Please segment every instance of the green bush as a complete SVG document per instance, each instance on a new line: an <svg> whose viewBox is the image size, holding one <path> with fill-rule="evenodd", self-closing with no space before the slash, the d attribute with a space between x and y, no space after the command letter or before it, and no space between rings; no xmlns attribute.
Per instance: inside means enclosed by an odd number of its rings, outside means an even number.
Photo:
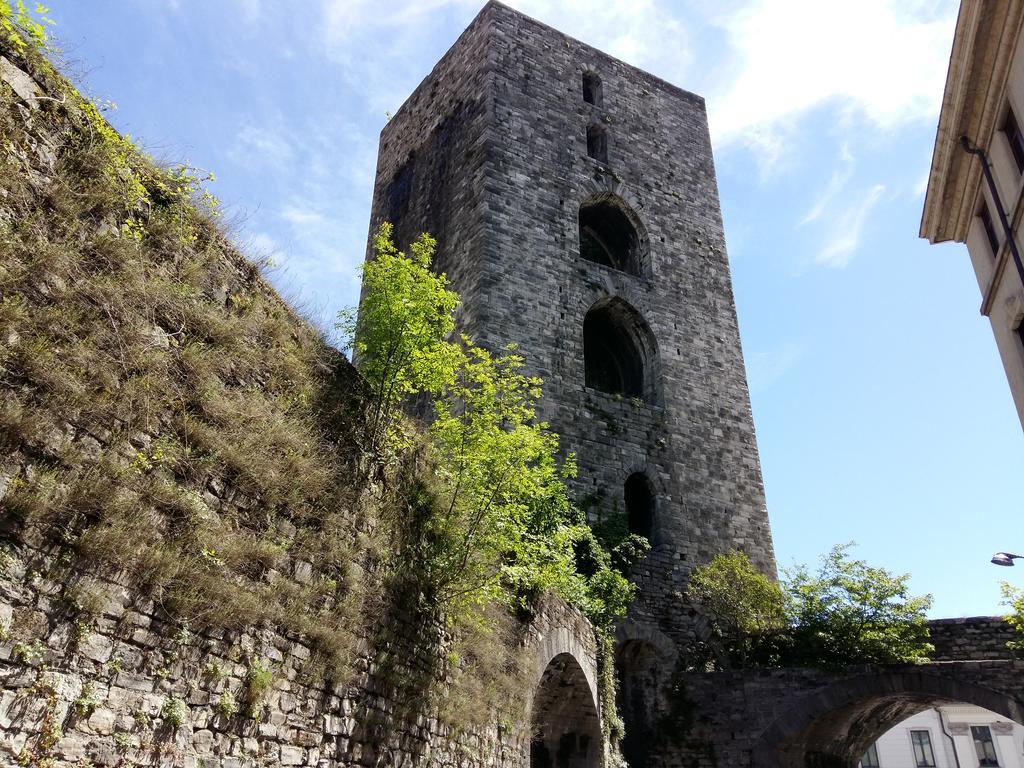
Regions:
<svg viewBox="0 0 1024 768"><path fill-rule="evenodd" d="M688 587L692 598L707 608L714 620L718 643L736 665L840 667L855 664L925 661L931 649L925 613L931 604L931 595L911 596L908 590L909 574L897 576L849 556L850 545L837 545L823 558L816 574L802 564L788 571L780 585L757 571L744 553L736 551L716 557L712 562L695 570Z"/></svg>

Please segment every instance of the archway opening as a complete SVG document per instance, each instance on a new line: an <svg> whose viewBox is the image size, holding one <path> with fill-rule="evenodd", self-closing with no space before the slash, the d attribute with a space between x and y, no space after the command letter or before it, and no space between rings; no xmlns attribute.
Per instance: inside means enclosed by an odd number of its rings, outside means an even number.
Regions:
<svg viewBox="0 0 1024 768"><path fill-rule="evenodd" d="M589 310L584 320L585 385L612 394L641 399L650 402L657 402L657 347L650 328L636 310L623 300L616 298L599 301Z"/></svg>
<svg viewBox="0 0 1024 768"><path fill-rule="evenodd" d="M972 732L969 724L963 726L957 756L962 758L972 750L980 750L979 754L1000 753L994 733L1007 726L995 724L997 720L1021 723L1024 718L1024 704L1007 694L962 678L955 677L945 669L939 674L894 672L852 677L821 689L799 702L763 732L757 751L760 768L872 768L872 762L879 762L879 768L895 768L891 761L887 767L878 751L881 736L908 720L907 731L923 729L918 718L933 707L943 711L968 705L974 710L988 710L993 721L975 724L989 726ZM947 717L929 733L927 741L921 736L917 737L917 751L926 763L930 749L933 759L939 761L940 738L947 739L940 725L951 731L951 720ZM914 748L914 737L908 733L902 763L907 763ZM980 759L962 761L962 768L979 767ZM933 768L956 768L953 757L950 764Z"/></svg>
<svg viewBox="0 0 1024 768"><path fill-rule="evenodd" d="M655 505L655 498L649 480L644 472L636 472L629 476L624 485L624 498L629 532L644 537L653 544L652 535L654 525Z"/></svg>
<svg viewBox="0 0 1024 768"><path fill-rule="evenodd" d="M602 754L601 726L591 689L582 668L571 654L563 653L551 660L543 674L534 698L531 717L532 733L529 768L596 768L600 765Z"/></svg>
<svg viewBox="0 0 1024 768"><path fill-rule="evenodd" d="M952 768L974 766L981 768L1020 768L1024 764L1018 746L1024 739L1024 726L994 712L974 705L959 702L930 707L897 723L872 742L862 755L859 762L860 768L893 768L906 763L912 768Z"/></svg>
<svg viewBox="0 0 1024 768"><path fill-rule="evenodd" d="M647 238L637 217L623 200L613 195L606 194L592 198L581 205L579 212L579 239L580 255L583 259L637 276L647 276L648 270ZM592 126L595 132L594 136L588 128L588 149L603 149L606 162L607 150L604 131L598 126ZM596 146L598 139L596 131L600 131L600 147Z"/></svg>
<svg viewBox="0 0 1024 768"><path fill-rule="evenodd" d="M656 725L661 707L659 697L664 685L661 674L666 667L665 661L651 643L641 640L628 640L616 649L615 665L618 682L617 703L626 731L619 748L628 765L640 768L647 765L650 757L657 745L659 734Z"/></svg>

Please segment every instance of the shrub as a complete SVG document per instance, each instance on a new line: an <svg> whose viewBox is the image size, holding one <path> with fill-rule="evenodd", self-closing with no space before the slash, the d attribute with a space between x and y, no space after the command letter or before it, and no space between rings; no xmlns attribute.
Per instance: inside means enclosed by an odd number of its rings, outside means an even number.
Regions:
<svg viewBox="0 0 1024 768"><path fill-rule="evenodd" d="M165 700L161 708L161 717L165 725L174 730L181 727L187 722L189 714L188 708L182 700L172 696Z"/></svg>
<svg viewBox="0 0 1024 768"><path fill-rule="evenodd" d="M925 614L931 603L931 595L911 596L908 591L909 574L897 576L849 556L850 545L835 545L821 560L819 571L813 575L804 564L787 571L781 586L756 571L742 551L718 556L709 564L696 569L688 586L692 598L706 607L712 614L719 640L734 663L776 666L807 666L836 667L856 664L924 661L931 648Z"/></svg>

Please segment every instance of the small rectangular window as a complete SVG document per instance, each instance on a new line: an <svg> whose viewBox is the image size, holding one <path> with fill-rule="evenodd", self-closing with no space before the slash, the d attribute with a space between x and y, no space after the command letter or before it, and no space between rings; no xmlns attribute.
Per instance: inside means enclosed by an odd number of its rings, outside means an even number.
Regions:
<svg viewBox="0 0 1024 768"><path fill-rule="evenodd" d="M877 751L877 743L872 743L868 748L862 757L860 763L861 768L880 768L880 766Z"/></svg>
<svg viewBox="0 0 1024 768"><path fill-rule="evenodd" d="M1012 109L1008 108L1002 129L1007 139L1019 172L1024 173L1024 136L1021 131Z"/></svg>
<svg viewBox="0 0 1024 768"><path fill-rule="evenodd" d="M975 747L977 757L980 768L997 768L999 765L995 750L993 741L990 730L988 726L971 726L971 732Z"/></svg>
<svg viewBox="0 0 1024 768"><path fill-rule="evenodd" d="M1024 317L1018 323L1015 331L1020 341L1022 346L1024 346Z"/></svg>
<svg viewBox="0 0 1024 768"><path fill-rule="evenodd" d="M982 203L981 209L979 210L978 215L984 228L993 258L997 257L999 253L999 240L988 208L987 203Z"/></svg>
<svg viewBox="0 0 1024 768"><path fill-rule="evenodd" d="M582 80L583 98L585 102L597 106L602 106L603 102L603 91L600 77L596 73L590 72L584 72Z"/></svg>
<svg viewBox="0 0 1024 768"><path fill-rule="evenodd" d="M930 733L926 730L911 730L911 737L915 760L917 768L935 768L935 760L930 738Z"/></svg>
<svg viewBox="0 0 1024 768"><path fill-rule="evenodd" d="M590 125L587 130L587 150L588 156L602 163L608 163L607 138L607 134L603 127L599 125Z"/></svg>

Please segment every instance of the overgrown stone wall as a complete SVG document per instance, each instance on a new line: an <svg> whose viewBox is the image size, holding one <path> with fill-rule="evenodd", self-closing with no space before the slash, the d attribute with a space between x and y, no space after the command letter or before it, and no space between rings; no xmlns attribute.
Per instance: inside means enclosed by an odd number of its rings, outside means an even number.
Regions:
<svg viewBox="0 0 1024 768"><path fill-rule="evenodd" d="M451 673L442 662L452 640L443 621L392 594L383 573L398 541L378 532L402 517L400 469L367 475L363 452L361 383L354 369L281 301L252 265L230 245L207 215L186 204L167 176L116 136L39 56L0 44L0 511L0 765L363 766L433 765L478 768L522 765L529 724L529 701L551 654L571 653L593 687L597 677L595 640L587 620L558 601L544 601L494 642L524 659L519 677L477 676L472 653ZM524 708L507 720L480 710L460 722L454 712L475 706L471 691L443 698L453 679L461 674L480 685L513 684Z"/></svg>

